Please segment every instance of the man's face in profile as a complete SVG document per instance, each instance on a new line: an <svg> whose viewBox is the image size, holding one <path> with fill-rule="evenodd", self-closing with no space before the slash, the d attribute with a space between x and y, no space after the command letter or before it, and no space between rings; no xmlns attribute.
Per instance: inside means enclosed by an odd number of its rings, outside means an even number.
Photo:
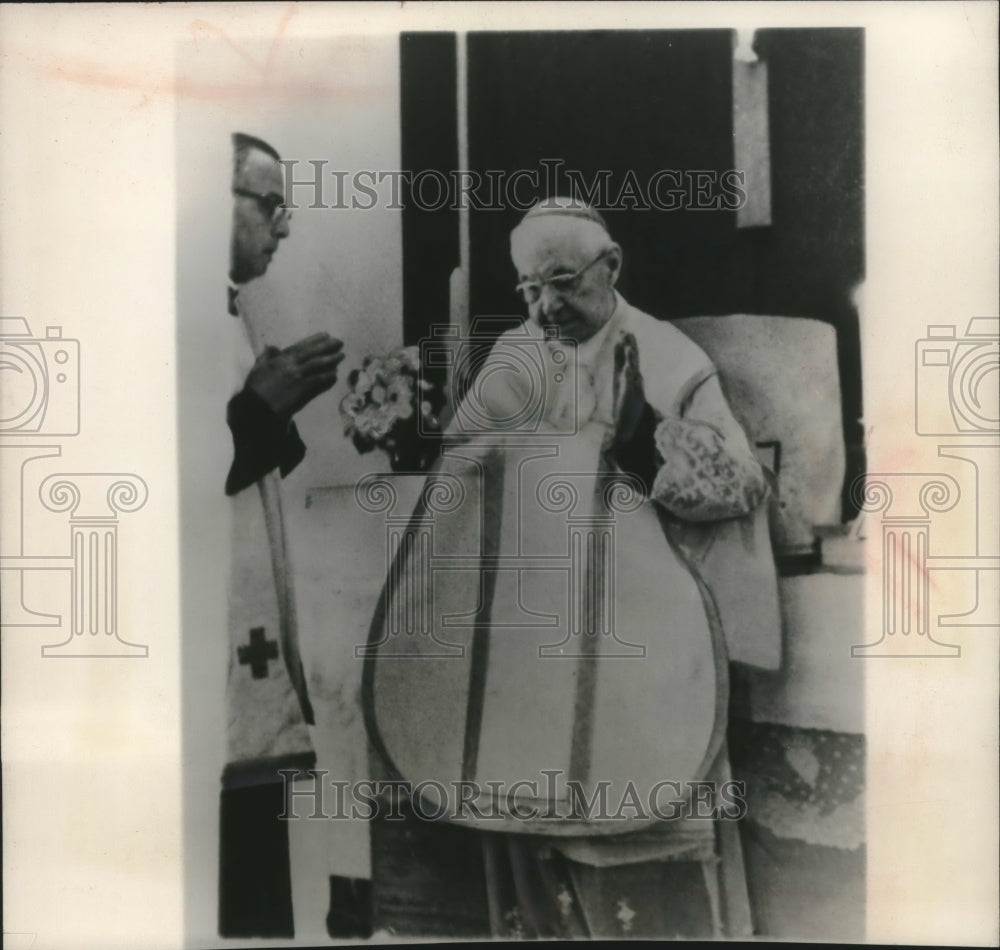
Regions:
<svg viewBox="0 0 1000 950"><path fill-rule="evenodd" d="M280 240L289 235L288 213L283 210L284 190L282 167L276 159L259 149L250 149L233 181L234 199L231 244L230 278L236 283L243 283L261 276L266 272Z"/></svg>
<svg viewBox="0 0 1000 950"><path fill-rule="evenodd" d="M560 337L582 343L600 330L610 318L615 308L614 284L621 264L621 250L602 232L597 238L588 224L561 218L525 222L513 243L512 258L518 273L519 287L527 304L529 316L542 326L558 328Z"/></svg>

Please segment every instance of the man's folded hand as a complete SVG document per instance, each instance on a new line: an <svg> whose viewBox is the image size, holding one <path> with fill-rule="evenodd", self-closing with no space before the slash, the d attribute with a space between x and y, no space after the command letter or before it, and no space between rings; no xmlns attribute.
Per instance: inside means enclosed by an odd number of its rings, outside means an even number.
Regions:
<svg viewBox="0 0 1000 950"><path fill-rule="evenodd" d="M337 367L344 357L342 342L324 332L308 337L284 349L267 347L255 363L246 380L246 387L256 393L280 419L286 422L314 398L333 387L337 379Z"/></svg>

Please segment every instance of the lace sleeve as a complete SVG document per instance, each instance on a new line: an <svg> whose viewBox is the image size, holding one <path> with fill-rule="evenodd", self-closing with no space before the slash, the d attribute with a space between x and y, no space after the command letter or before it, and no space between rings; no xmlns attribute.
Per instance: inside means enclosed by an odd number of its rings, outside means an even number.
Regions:
<svg viewBox="0 0 1000 950"><path fill-rule="evenodd" d="M754 510L767 493L767 483L760 465L743 445L730 448L727 439L719 428L707 422L673 416L661 421L654 432L658 456L663 460L653 483L652 497L679 518L690 521L709 521L743 516Z"/></svg>

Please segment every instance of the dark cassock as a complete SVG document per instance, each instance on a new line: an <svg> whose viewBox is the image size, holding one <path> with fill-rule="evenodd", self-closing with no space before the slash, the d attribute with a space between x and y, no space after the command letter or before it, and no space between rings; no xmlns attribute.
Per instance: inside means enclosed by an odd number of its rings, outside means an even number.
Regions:
<svg viewBox="0 0 1000 950"><path fill-rule="evenodd" d="M226 691L227 720L220 831L220 933L224 936L291 936L293 929L287 824L277 817L284 812L284 782L278 769L311 769L316 761L307 726L313 719L299 652L294 596L280 480L297 466L306 452L294 422L283 424L261 398L244 383L260 352L239 309L236 289L229 288L229 318L233 393L225 412L233 448L232 463L224 486L230 509L230 561L228 606L229 652Z"/></svg>
<svg viewBox="0 0 1000 950"><path fill-rule="evenodd" d="M367 725L379 773L412 791L404 820L373 822L374 927L392 933L518 937L644 937L748 935L731 844L739 809L731 793L725 740L730 660L773 670L781 660L777 590L765 509L769 480L726 402L716 370L704 352L679 330L636 309L615 291L613 314L594 335L574 345L532 319L499 337L448 427L444 447L398 547L369 635L363 693Z"/></svg>

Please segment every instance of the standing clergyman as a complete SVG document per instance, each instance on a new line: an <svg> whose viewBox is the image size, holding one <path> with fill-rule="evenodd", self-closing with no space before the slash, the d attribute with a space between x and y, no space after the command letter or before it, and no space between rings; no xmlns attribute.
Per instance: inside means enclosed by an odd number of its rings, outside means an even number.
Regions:
<svg viewBox="0 0 1000 950"><path fill-rule="evenodd" d="M343 343L323 331L282 349L261 345L240 309L239 288L266 273L280 242L289 235L291 212L286 209L283 170L277 150L263 140L239 133L233 136L233 211L230 252L229 319L236 365L226 417L233 444L232 463L224 484L232 515L232 544L229 600L228 743L223 806L220 894L220 932L226 936L290 936L292 927L286 827L276 817L283 811L280 767L310 768L315 759L306 725L314 721L298 646L295 601L280 482L301 462L306 450L292 417L335 384Z"/></svg>

